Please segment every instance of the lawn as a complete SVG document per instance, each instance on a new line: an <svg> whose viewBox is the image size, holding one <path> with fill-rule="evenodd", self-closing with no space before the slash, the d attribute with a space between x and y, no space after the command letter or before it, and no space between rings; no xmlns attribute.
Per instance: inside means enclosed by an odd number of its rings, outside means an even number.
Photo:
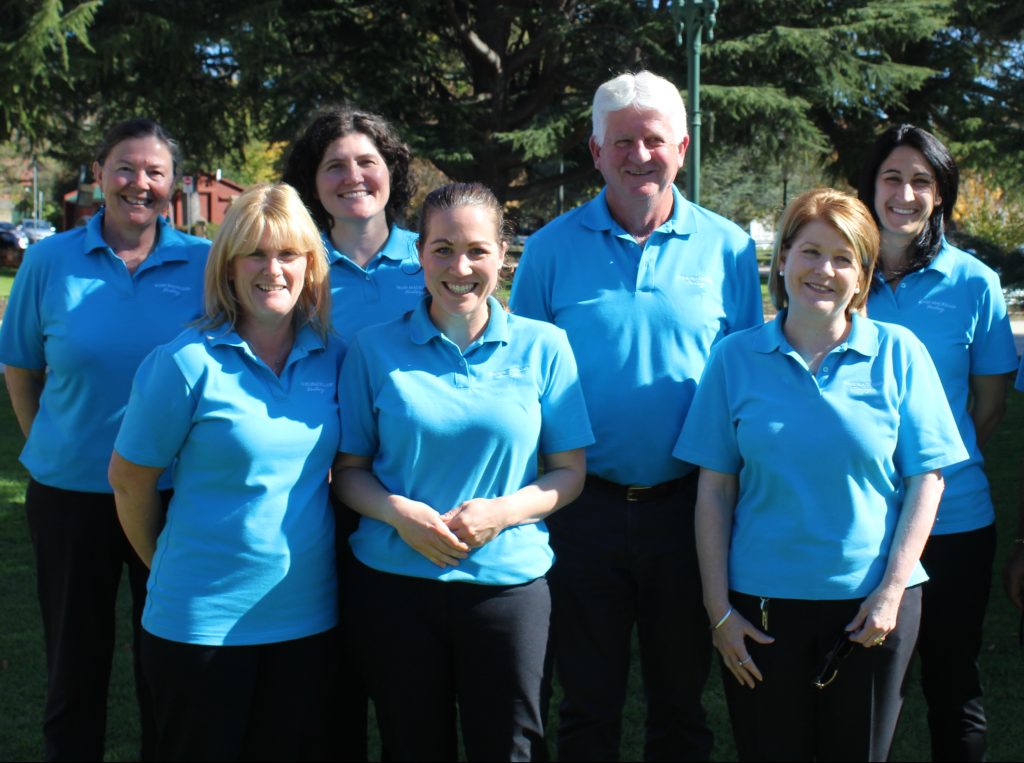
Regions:
<svg viewBox="0 0 1024 763"><path fill-rule="evenodd" d="M30 548L23 512L25 474L16 459L21 440L5 391L0 393L0 623L0 757L0 761L37 760L42 752L40 728L45 678L45 667ZM1018 645L1018 613L1008 604L998 576L1014 530L1018 471L1024 443L1024 395L1012 392L1007 418L988 448L990 475L999 518L1001 540L981 659L986 685L990 730L990 760L1024 760L1024 738L1019 729L1024 696L1024 658ZM121 597L119 633L111 695L106 761L134 760L138 727L132 701L127 598ZM913 683L891 760L918 761L929 757L923 705L917 684ZM735 760L735 753L728 727L718 670L714 671L705 699L716 738L715 760ZM623 760L638 760L641 754L643 707L639 677L634 670L624 732Z"/></svg>

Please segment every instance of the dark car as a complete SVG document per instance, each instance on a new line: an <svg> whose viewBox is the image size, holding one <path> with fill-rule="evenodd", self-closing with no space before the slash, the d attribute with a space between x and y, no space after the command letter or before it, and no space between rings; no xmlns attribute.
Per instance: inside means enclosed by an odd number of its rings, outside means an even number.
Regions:
<svg viewBox="0 0 1024 763"><path fill-rule="evenodd" d="M29 244L28 236L19 228L10 223L0 221L0 265L15 267L19 265L25 250Z"/></svg>

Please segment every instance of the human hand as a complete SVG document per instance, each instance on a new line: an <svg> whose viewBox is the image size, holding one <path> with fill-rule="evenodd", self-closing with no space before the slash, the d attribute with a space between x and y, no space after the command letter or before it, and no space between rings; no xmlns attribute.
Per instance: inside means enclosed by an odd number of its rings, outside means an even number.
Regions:
<svg viewBox="0 0 1024 763"><path fill-rule="evenodd" d="M1003 570L1003 579L1006 592L1012 603L1019 609L1024 610L1024 545L1017 543Z"/></svg>
<svg viewBox="0 0 1024 763"><path fill-rule="evenodd" d="M444 568L449 565L458 566L460 560L468 556L469 547L455 536L435 510L424 503L407 499L403 499L394 506L395 514L394 526L402 540L437 566Z"/></svg>
<svg viewBox="0 0 1024 763"><path fill-rule="evenodd" d="M501 498L491 499L476 498L467 501L440 516L450 531L470 548L479 548L497 536L507 525L507 515L505 503Z"/></svg>
<svg viewBox="0 0 1024 763"><path fill-rule="evenodd" d="M882 585L875 589L861 604L855 617L844 629L850 633L850 640L867 647L880 646L896 626L898 612L904 589L889 585Z"/></svg>
<svg viewBox="0 0 1024 763"><path fill-rule="evenodd" d="M763 677L746 646L745 639L749 638L760 644L770 644L774 642L774 638L755 627L737 611L733 611L718 628L712 630L712 642L722 657L724 664L740 684L755 688L755 681L762 681Z"/></svg>

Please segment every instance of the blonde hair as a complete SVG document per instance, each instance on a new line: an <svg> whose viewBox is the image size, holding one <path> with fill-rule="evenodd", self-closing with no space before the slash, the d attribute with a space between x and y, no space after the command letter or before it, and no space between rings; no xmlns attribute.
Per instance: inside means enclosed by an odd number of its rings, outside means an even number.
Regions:
<svg viewBox="0 0 1024 763"><path fill-rule="evenodd" d="M847 317L855 312L863 314L879 252L879 232L871 214L865 205L852 195L831 188L818 188L801 194L788 204L780 222L772 256L768 287L774 306L779 310L785 309L788 302L783 278L779 274L783 254L787 252L805 224L817 220L828 224L844 238L854 251L861 267L859 285L860 291L854 295L846 309Z"/></svg>
<svg viewBox="0 0 1024 763"><path fill-rule="evenodd" d="M242 193L232 204L212 244L205 271L204 317L200 323L206 328L216 328L226 324L233 329L238 323L240 306L234 291L231 274L233 259L240 255L248 255L258 249L265 233L274 249L298 251L307 257L304 283L296 307L298 325L310 324L324 339L330 331L330 287L327 262L323 242L315 224L296 191L286 183L273 184L260 184Z"/></svg>

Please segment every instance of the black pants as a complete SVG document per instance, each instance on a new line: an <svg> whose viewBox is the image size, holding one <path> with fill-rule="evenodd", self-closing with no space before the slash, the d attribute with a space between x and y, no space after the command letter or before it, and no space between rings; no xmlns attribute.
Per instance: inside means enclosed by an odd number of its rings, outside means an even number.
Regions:
<svg viewBox="0 0 1024 763"><path fill-rule="evenodd" d="M766 630L776 641L764 646L747 639L747 648L765 679L752 689L739 684L723 664L723 683L740 761L887 761L903 700L905 677L919 629L921 605L921 586L905 590L898 614L897 626L880 647L858 647L841 663L834 681L821 690L812 683L830 648L856 614L861 600L831 601L767 599L768 622ZM762 603L759 597L730 592L730 603L755 626L762 627Z"/></svg>
<svg viewBox="0 0 1024 763"><path fill-rule="evenodd" d="M549 575L552 591L552 622L556 672L564 691L558 735L558 754L561 761L612 761L618 759L634 626L638 635L647 712L643 758L648 761L709 760L713 740L700 699L710 670L711 650L697 562L694 535L694 510L696 479L695 473L672 495L648 502L631 502L589 484L577 500L548 519L557 560Z"/></svg>
<svg viewBox="0 0 1024 763"><path fill-rule="evenodd" d="M374 701L384 746L395 761L448 761L458 759L457 716L461 727L466 756L469 761L524 761L533 759L544 745L539 699L550 615L550 598L544 578L513 587L441 582L379 572L357 563L347 598L348 610L342 614L360 627L348 630L352 649L362 655L368 685Z"/></svg>
<svg viewBox="0 0 1024 763"><path fill-rule="evenodd" d="M362 655L347 648L350 642L346 632L351 628L360 628L360 624L342 617L339 627L339 647L338 674L329 698L332 759L346 762L363 763L368 760L368 714L369 696L360 666ZM349 537L358 527L359 515L336 499L332 491L331 502L335 514L337 567L341 613L346 610L346 596L351 589L350 576L356 563L348 541ZM389 759L385 750L383 760Z"/></svg>
<svg viewBox="0 0 1024 763"><path fill-rule="evenodd" d="M142 732L140 760L154 760L154 729L151 703L139 663L140 620L145 601L148 570L129 545L118 520L112 494L83 493L61 490L30 480L26 496L26 513L36 561L38 598L40 603L47 660L47 695L43 727L45 760L52 761L79 760L102 760L104 754L108 688L115 643L115 623L117 592L125 564L128 568L132 599L133 649L136 691ZM170 491L162 496L166 508Z"/></svg>
<svg viewBox="0 0 1024 763"><path fill-rule="evenodd" d="M932 757L933 761L981 761L986 759L987 726L982 701L982 689L978 663L984 618L989 596L996 543L996 528L992 525L975 531L930 537L922 557L922 562L931 579L924 587L918 652L921 658L922 688L927 701Z"/></svg>
<svg viewBox="0 0 1024 763"><path fill-rule="evenodd" d="M144 631L142 638L142 662L153 693L157 730L157 759L161 761L305 761L325 759L324 741L327 716L326 700L331 673L330 666L337 658L337 632L333 630L321 634L284 642L246 646L212 646L188 644L162 639Z"/></svg>

